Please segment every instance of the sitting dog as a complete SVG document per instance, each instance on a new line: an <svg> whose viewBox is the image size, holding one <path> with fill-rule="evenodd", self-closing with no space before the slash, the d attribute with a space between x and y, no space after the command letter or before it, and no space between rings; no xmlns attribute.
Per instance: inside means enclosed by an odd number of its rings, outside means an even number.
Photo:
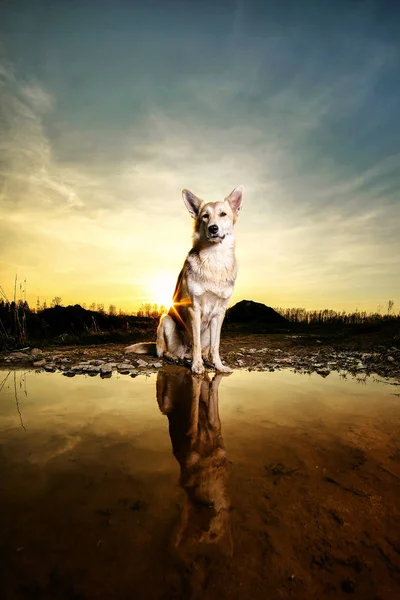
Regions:
<svg viewBox="0 0 400 600"><path fill-rule="evenodd" d="M206 203L187 190L183 190L183 200L190 214L195 220L192 248L189 252L178 278L173 298L173 303L168 313L161 317L157 332L156 350L158 357L164 356L171 359L191 359L193 373L200 374L204 372L203 360L210 361L217 371L228 373L233 371L222 363L219 352L221 329L227 306L233 292L237 273L237 267L235 255L235 234L234 229L242 203L244 188L238 185L224 201ZM152 351L151 344L140 343L129 347L126 351L144 354Z"/></svg>

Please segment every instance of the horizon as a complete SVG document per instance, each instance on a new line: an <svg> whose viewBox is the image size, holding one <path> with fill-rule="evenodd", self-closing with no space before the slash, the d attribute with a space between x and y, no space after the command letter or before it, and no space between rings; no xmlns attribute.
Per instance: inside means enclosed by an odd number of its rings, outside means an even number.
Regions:
<svg viewBox="0 0 400 600"><path fill-rule="evenodd" d="M26 300L30 311L38 313L43 310L58 307L64 308L78 306L86 310L96 312L103 312L106 314L133 316L147 310L151 310L160 314L169 310L171 304L163 304L152 302L144 302L137 309L131 310L125 310L121 307L113 304L106 305L101 302L93 302L89 304L85 302L66 302L60 297L53 297L51 301L47 303L47 297L41 303L39 296L34 304L30 304L27 297ZM379 315L383 317L388 316L394 318L400 318L400 308L395 305L394 301L389 300L384 304L378 305L376 310L370 311L360 310L357 306L354 311L338 310L327 307L306 309L305 307L293 306L284 307L282 306L271 306L263 302L253 300L249 298L242 298L242 299L228 305L227 310L239 304L251 302L254 304L261 304L270 309L281 314L291 311L297 311L304 312L308 314L327 312L331 312L339 315L344 314L348 316L356 314L365 314L369 316ZM6 295L4 288L0 284L0 305L3 303L12 305L15 299ZM25 302L23 285L21 284L20 294L16 296L16 303Z"/></svg>
<svg viewBox="0 0 400 600"><path fill-rule="evenodd" d="M102 304L135 313L143 303L167 305L191 242L192 220L182 201L181 190L187 188L207 201L223 200L239 183L245 186L244 204L236 228L236 251L240 271L230 306L245 298L274 307L373 313L393 299L396 313L400 305L400 139L397 131L400 120L400 46L396 24L400 17L400 5L387 1L301 3L248 0L224 0L219 3L173 0L153 0L145 6L124 0L111 4L89 0L68 2L20 1L0 7L1 178L0 197L1 286L12 300L16 273L21 282L27 279L26 298L31 307L60 296L64 304Z"/></svg>

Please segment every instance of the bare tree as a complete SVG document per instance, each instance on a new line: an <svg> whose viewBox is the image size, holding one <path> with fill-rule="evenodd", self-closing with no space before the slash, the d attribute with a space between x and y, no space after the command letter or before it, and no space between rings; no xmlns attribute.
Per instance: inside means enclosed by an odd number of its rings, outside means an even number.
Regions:
<svg viewBox="0 0 400 600"><path fill-rule="evenodd" d="M57 296L52 299L51 304L52 307L58 306L62 306L62 298Z"/></svg>

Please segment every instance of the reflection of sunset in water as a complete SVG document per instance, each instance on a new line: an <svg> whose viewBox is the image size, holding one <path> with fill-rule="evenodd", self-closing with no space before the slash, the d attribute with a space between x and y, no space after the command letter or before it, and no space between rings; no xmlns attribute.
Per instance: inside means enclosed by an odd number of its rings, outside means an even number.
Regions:
<svg viewBox="0 0 400 600"><path fill-rule="evenodd" d="M400 412L396 386L367 380L363 385L350 378L343 380L334 372L327 379L284 371L271 373L237 372L226 378L208 372L203 378L193 377L188 369L166 366L158 375L132 377L116 375L109 379L17 371L0 375L0 525L3 562L0 568L5 598L60 598L79 597L124 600L128 597L149 598L207 598L214 600L248 597L258 600L295 590L297 598L323 597L328 585L331 597L340 599L343 588L353 590L360 600L378 588L382 596L391 600L396 586L391 565L398 566L394 522L398 519L399 493L399 450L397 441Z"/></svg>

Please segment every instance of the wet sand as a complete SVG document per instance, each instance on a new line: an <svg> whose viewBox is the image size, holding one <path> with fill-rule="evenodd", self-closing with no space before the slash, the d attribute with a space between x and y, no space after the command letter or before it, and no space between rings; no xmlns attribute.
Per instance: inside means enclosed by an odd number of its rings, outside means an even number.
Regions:
<svg viewBox="0 0 400 600"><path fill-rule="evenodd" d="M192 377L187 368L167 367L156 376L132 378L121 376L106 380L84 377L68 379L59 374L17 374L11 373L0 395L0 573L4 598L77 599L289 598L304 599L355 597L363 600L394 599L400 596L400 400L396 386L371 382L364 385L332 374L328 377L297 375L288 371L269 373L236 372L228 378L209 373L202 379Z"/></svg>

